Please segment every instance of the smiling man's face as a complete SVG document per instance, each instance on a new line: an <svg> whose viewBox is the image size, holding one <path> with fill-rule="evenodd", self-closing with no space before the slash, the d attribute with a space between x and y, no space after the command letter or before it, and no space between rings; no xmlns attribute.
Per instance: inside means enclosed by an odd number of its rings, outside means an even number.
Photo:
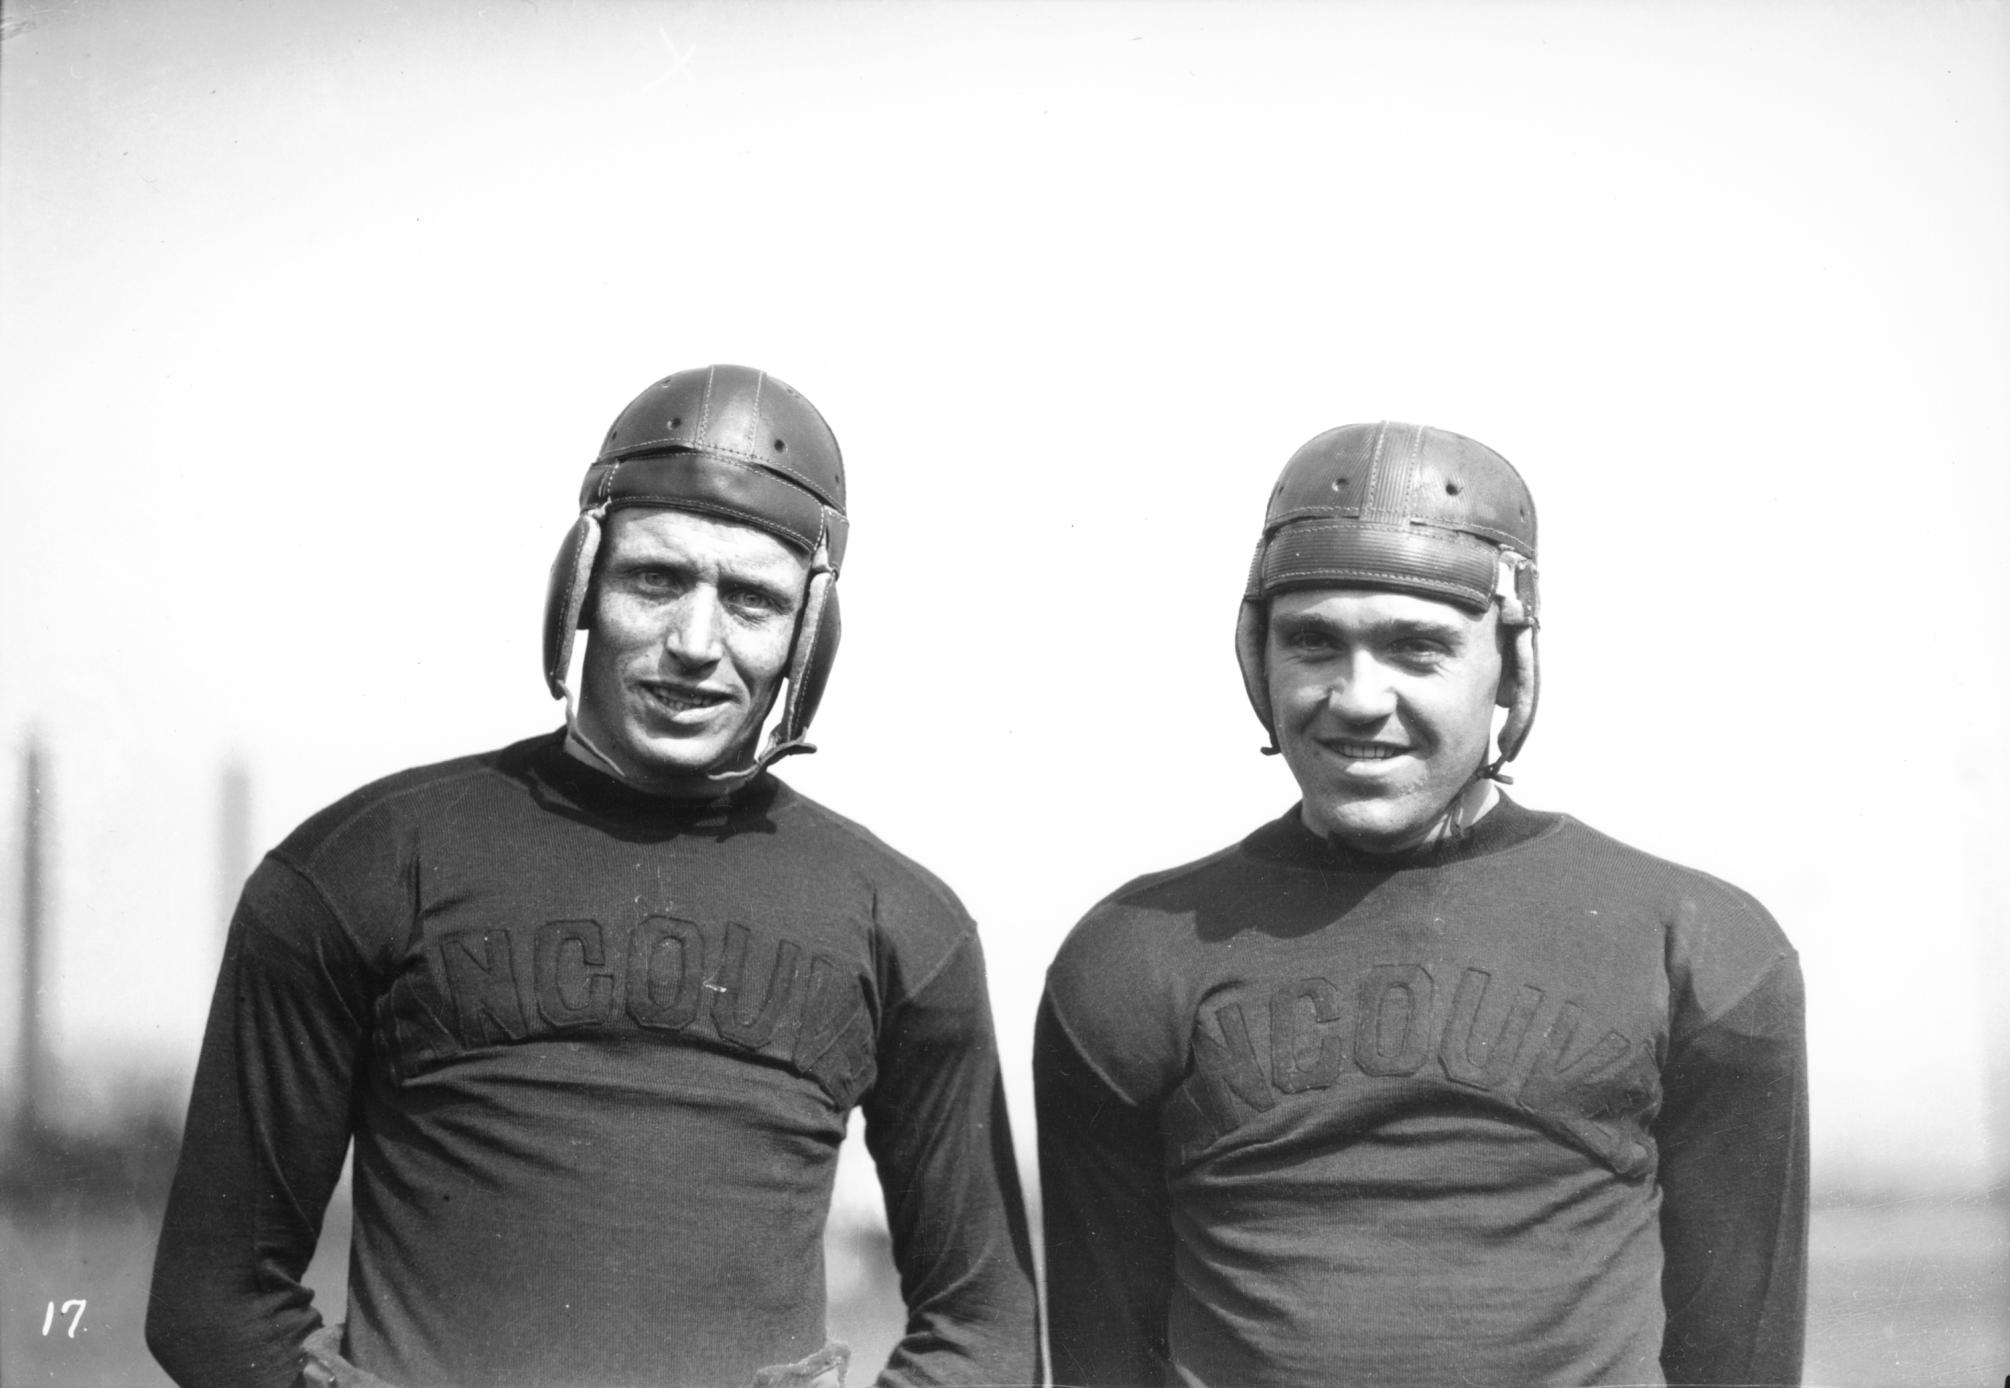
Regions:
<svg viewBox="0 0 2010 1388"><path fill-rule="evenodd" d="M622 509L610 514L597 573L578 715L580 733L637 785L666 792L702 790L704 774L727 766L758 731L789 659L809 565L802 555L765 531L673 509Z"/></svg>
<svg viewBox="0 0 2010 1388"><path fill-rule="evenodd" d="M1317 588L1280 592L1270 602L1266 657L1268 689L1281 751L1301 789L1305 822L1314 832L1372 852L1393 852L1422 842L1486 758L1503 667L1494 608L1477 615L1452 604L1401 592L1347 588Z"/></svg>

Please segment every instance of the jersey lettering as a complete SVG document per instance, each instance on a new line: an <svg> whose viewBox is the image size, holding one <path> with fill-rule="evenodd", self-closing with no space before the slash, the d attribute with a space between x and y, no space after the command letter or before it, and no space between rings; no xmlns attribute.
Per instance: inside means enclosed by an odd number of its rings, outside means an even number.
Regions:
<svg viewBox="0 0 2010 1388"><path fill-rule="evenodd" d="M713 987L711 1014L714 1028L722 1038L750 1050L762 1048L773 1037L781 1012L793 996L801 950L793 941L781 939L775 944L773 965L763 994L751 1020L741 1017L741 1005L749 990L746 980L752 935L747 926L730 922L725 929L725 945L719 980Z"/></svg>
<svg viewBox="0 0 2010 1388"><path fill-rule="evenodd" d="M681 1031L696 1019L703 998L704 956L702 932L694 922L654 914L637 923L631 933L626 1004L629 1015L644 1028Z"/></svg>
<svg viewBox="0 0 2010 1388"><path fill-rule="evenodd" d="M1313 977L1274 983L1259 1014L1268 1023L1267 1045L1258 1045L1242 1003L1225 1000L1196 1017L1190 1037L1191 1072L1170 1098L1168 1131L1176 1145L1190 1154L1275 1108L1281 1099L1332 1089L1352 1074L1383 1082L1418 1076L1434 1058L1446 1082L1496 1095L1562 1133L1625 1176L1643 1175L1652 1165L1647 1148L1604 1121L1650 1107L1651 1055L1619 1031L1607 1029L1596 1041L1579 1041L1586 1028L1583 1004L1567 998L1548 1010L1546 992L1530 983L1495 1001L1494 976L1479 967L1464 968L1448 1005L1440 1009L1433 972L1422 964L1387 964L1368 969L1348 988L1331 978ZM1547 1009L1547 1026L1536 1029Z"/></svg>
<svg viewBox="0 0 2010 1388"><path fill-rule="evenodd" d="M1220 1132L1231 1130L1243 1121L1235 1108L1236 1099L1253 1111L1267 1111L1277 1103L1253 1048L1241 1006L1230 1003L1215 1010L1213 1017L1223 1039L1216 1041L1203 1025L1196 1024L1192 1039L1196 1063L1195 1078L1201 1082L1195 1099Z"/></svg>
<svg viewBox="0 0 2010 1388"><path fill-rule="evenodd" d="M792 1057L797 1070L809 1075L845 1107L854 1097L868 1087L876 1067L873 1055L873 1029L870 1014L856 1002L856 985L844 979L836 963L820 955L812 957L808 988Z"/></svg>
<svg viewBox="0 0 2010 1388"><path fill-rule="evenodd" d="M425 1044L405 1054L404 1070L421 1074L468 1051L555 1036L634 1028L669 1039L771 1055L817 1084L839 1108L850 1108L875 1076L875 1029L865 977L781 934L737 922L705 923L658 914L643 917L625 930L590 919L555 920L524 928L494 927L443 934L428 949L432 968L417 970L393 1025ZM452 1006L434 1007L428 999L443 992Z"/></svg>
<svg viewBox="0 0 2010 1388"><path fill-rule="evenodd" d="M1453 997L1450 1015L1439 1052L1440 1064L1451 1081L1478 1089L1500 1089L1518 1063L1525 1038L1545 995L1540 989L1524 984L1500 1026L1489 1039L1480 1025L1491 977L1484 969L1467 968Z"/></svg>
<svg viewBox="0 0 2010 1388"><path fill-rule="evenodd" d="M563 1029L605 1022L611 1010L614 974L605 964L601 927L598 922L559 920L545 923L536 928L534 974L539 1014L553 1027Z"/></svg>
<svg viewBox="0 0 2010 1388"><path fill-rule="evenodd" d="M1278 1090L1290 1094L1330 1086L1338 1079L1346 1063L1346 1033L1329 1025L1340 1020L1341 1010L1338 989L1325 978L1311 978L1279 985L1271 995L1270 1008L1272 1075ZM1303 1055L1306 1044L1316 1036L1317 1051L1309 1060ZM1315 1032L1314 1027L1329 1028Z"/></svg>
<svg viewBox="0 0 2010 1388"><path fill-rule="evenodd" d="M1568 1003L1548 1029L1549 1044L1517 1094L1518 1101L1532 1110L1554 1115L1579 1140L1624 1172L1644 1171L1650 1161L1644 1146L1626 1139L1598 1119L1615 1115L1635 1099L1645 1099L1631 1086L1610 1084L1620 1077L1635 1049L1629 1039L1617 1031L1609 1031L1594 1045L1585 1046L1573 1059L1568 1055L1584 1014L1576 1003Z"/></svg>
<svg viewBox="0 0 2010 1388"><path fill-rule="evenodd" d="M464 1046L478 1046L525 1039L529 1033L518 994L510 935L505 929L461 932L442 941L441 952L450 992L455 1002L459 1034Z"/></svg>
<svg viewBox="0 0 2010 1388"><path fill-rule="evenodd" d="M1420 966L1379 966L1362 978L1356 1041L1356 1063L1365 1074L1381 1077L1407 1076L1422 1068L1429 1055L1429 1039L1434 988L1430 974Z"/></svg>

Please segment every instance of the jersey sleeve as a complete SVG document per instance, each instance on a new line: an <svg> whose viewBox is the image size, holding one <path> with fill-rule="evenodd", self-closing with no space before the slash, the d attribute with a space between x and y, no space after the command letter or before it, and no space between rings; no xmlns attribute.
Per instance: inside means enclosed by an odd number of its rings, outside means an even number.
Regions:
<svg viewBox="0 0 2010 1388"><path fill-rule="evenodd" d="M1038 1332L1030 1241L1008 1120L980 944L967 927L936 970L912 991L891 998L878 1041L877 1076L863 1103L867 1145L876 1163L907 1314L907 1329L878 1382L886 1388L915 1388L924 1384L1030 1385L1039 1381Z"/></svg>
<svg viewBox="0 0 2010 1388"><path fill-rule="evenodd" d="M1663 1294L1668 1313L1661 1362L1670 1385L1770 1385L1799 1383L1803 1345L1809 1154L1802 980L1796 957L1786 952L1743 997L1714 1019L1673 1040L1663 1075L1663 1107L1655 1125L1662 1188Z"/></svg>
<svg viewBox="0 0 2010 1388"><path fill-rule="evenodd" d="M268 857L250 879L233 920L204 1036L181 1150L157 1250L146 1330L149 1349L182 1388L291 1387L298 1379L302 1343L322 1322L302 1281L349 1143L352 1088L365 1063L370 1014L365 966L355 945L313 886L279 859Z"/></svg>
<svg viewBox="0 0 2010 1388"><path fill-rule="evenodd" d="M1051 992L1043 1001L1036 1026L1034 1061L1051 1352L1055 1385L1103 1388L1162 1384L1167 1360L1167 1313L1173 1280L1173 1239L1157 1112L1131 1103L1089 1063L1064 1024Z"/></svg>

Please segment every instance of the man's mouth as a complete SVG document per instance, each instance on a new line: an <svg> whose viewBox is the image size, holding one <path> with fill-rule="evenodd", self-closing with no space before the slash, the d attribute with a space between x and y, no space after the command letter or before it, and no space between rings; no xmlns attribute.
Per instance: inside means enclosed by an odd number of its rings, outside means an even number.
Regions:
<svg viewBox="0 0 2010 1388"><path fill-rule="evenodd" d="M1338 756L1352 760L1381 760L1396 757L1409 749L1403 747L1373 742L1342 739L1323 740L1322 745Z"/></svg>
<svg viewBox="0 0 2010 1388"><path fill-rule="evenodd" d="M650 680L640 685L641 690L657 705L672 713L685 713L709 709L726 702L726 695L699 686Z"/></svg>

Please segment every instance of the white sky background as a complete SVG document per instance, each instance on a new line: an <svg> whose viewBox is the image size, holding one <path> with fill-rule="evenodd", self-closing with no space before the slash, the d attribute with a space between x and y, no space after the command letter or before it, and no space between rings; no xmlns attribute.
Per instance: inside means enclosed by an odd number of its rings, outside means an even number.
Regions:
<svg viewBox="0 0 2010 1388"><path fill-rule="evenodd" d="M2010 8L2003 3L810 5L101 3L8 4L0 68L0 743L7 755L0 947L15 951L20 745L39 727L56 764L58 930L48 1006L72 1073L102 1076L122 1049L185 1079L219 947L217 793L227 755L252 768L259 847L362 780L555 726L536 668L541 590L585 464L620 406L665 371L720 359L764 366L807 393L839 432L854 484L844 650L815 732L824 751L784 775L946 876L983 924L1023 1145L1032 1131L1026 1060L1040 974L1068 926L1120 880L1224 845L1294 799L1240 692L1231 620L1269 482L1298 443L1331 424L1390 417L1455 428L1503 451L1529 478L1543 515L1545 701L1513 792L1757 892L1802 949L1809 982L1818 1171L1823 1182L1977 1187L1990 1172L1988 1086L2010 1087L2001 1005L2010 813L2005 519L2010 485Z"/></svg>

